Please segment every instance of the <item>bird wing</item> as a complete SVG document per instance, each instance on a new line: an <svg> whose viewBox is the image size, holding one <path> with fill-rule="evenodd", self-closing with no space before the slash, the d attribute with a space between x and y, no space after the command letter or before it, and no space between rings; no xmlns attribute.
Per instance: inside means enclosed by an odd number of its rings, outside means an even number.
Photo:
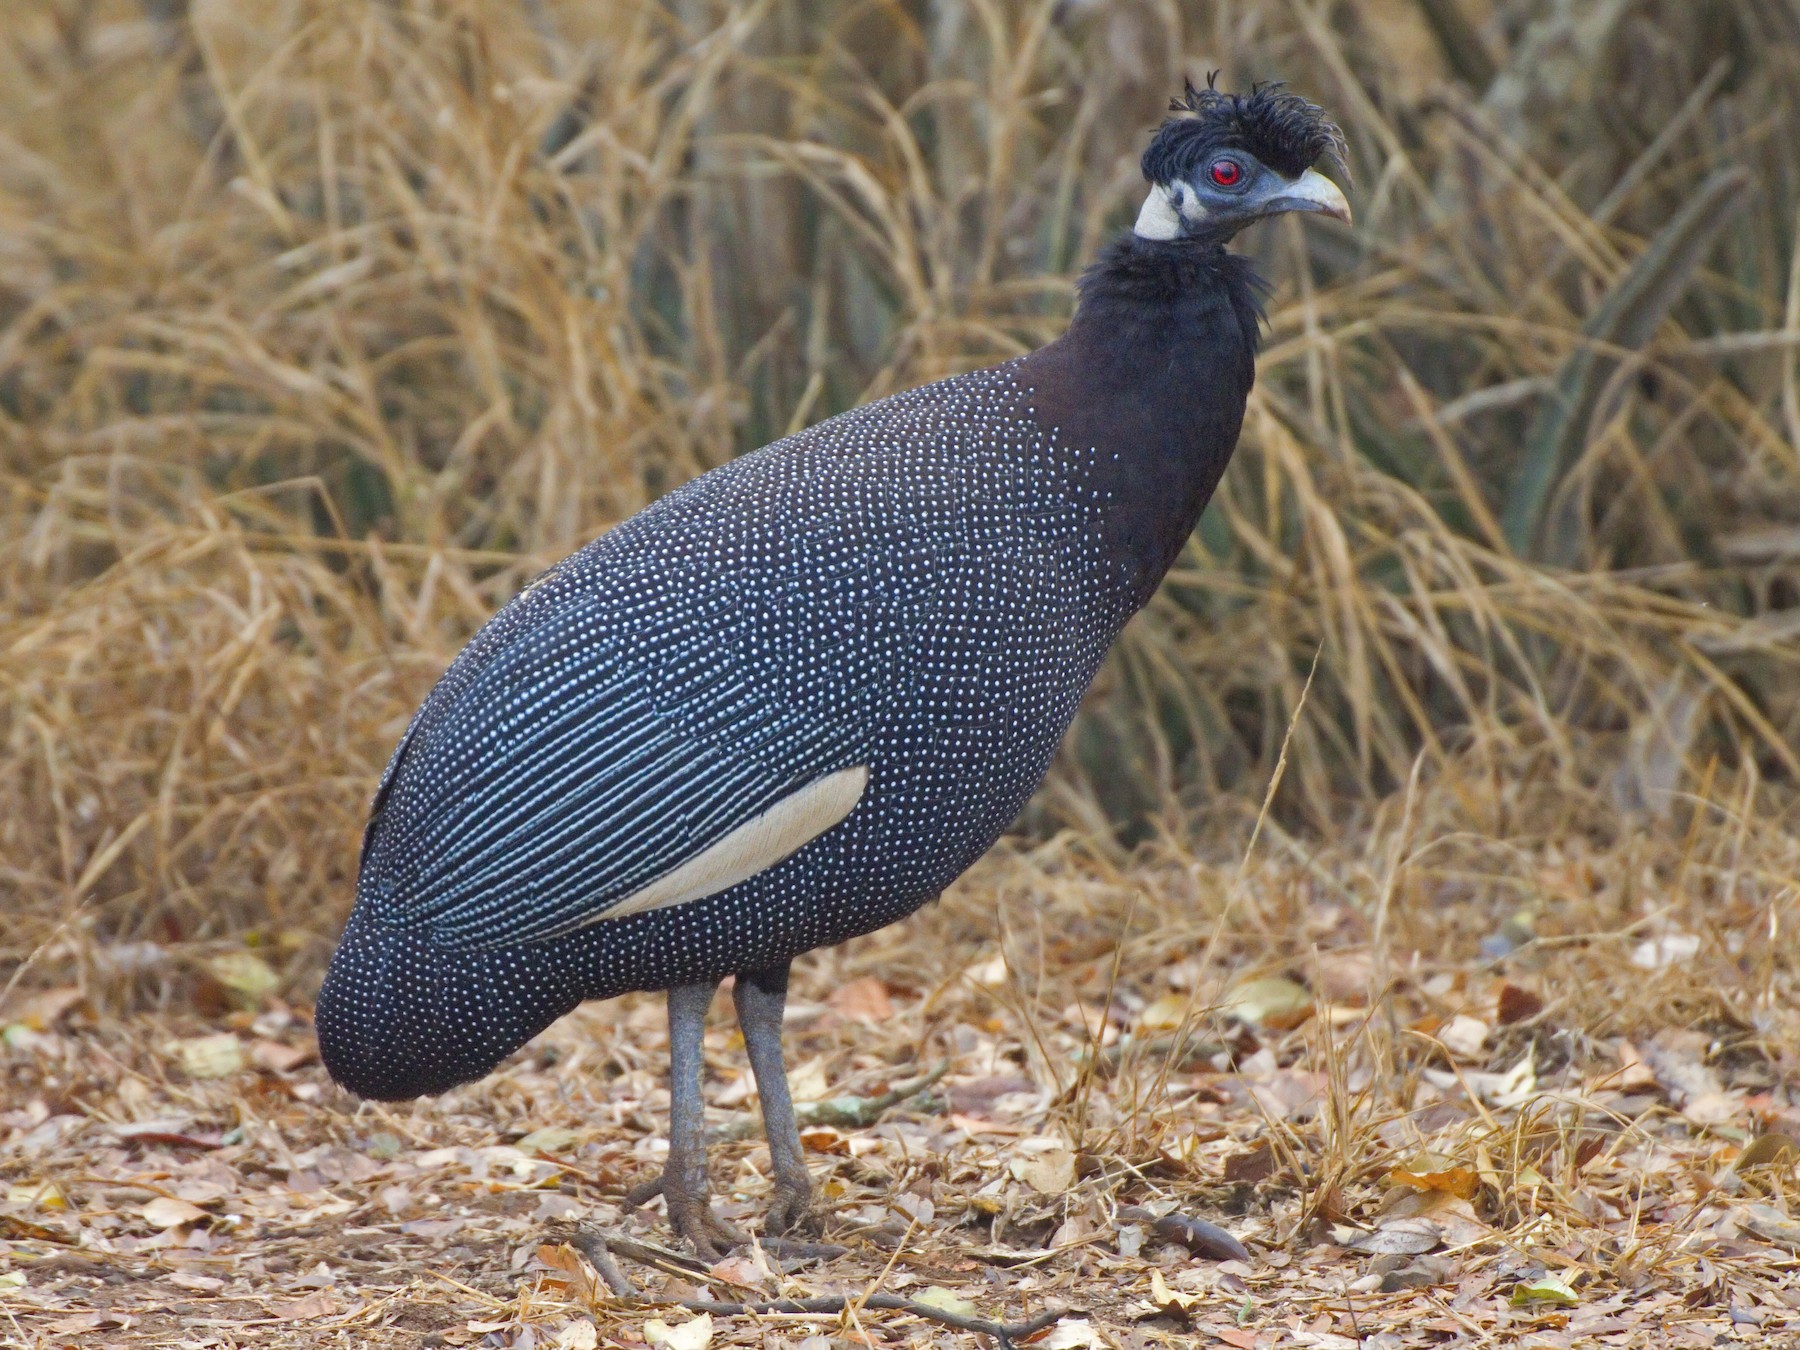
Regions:
<svg viewBox="0 0 1800 1350"><path fill-rule="evenodd" d="M387 922L427 926L449 948L470 949L551 938L592 922L696 900L728 888L785 858L850 814L867 786L866 727L856 718L793 705L766 686L734 635L758 625L757 609L726 586L655 586L652 605L633 610L629 578L607 596L530 589L502 611L448 671L410 728L378 792L364 855L364 892Z"/></svg>

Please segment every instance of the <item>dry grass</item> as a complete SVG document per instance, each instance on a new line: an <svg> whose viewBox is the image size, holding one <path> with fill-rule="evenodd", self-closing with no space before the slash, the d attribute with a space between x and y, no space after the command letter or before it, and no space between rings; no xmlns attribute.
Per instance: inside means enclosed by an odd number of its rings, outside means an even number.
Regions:
<svg viewBox="0 0 1800 1350"><path fill-rule="evenodd" d="M301 1045L306 1001L348 899L365 800L403 721L471 629L537 570L690 474L844 406L1039 344L1064 321L1074 270L1135 206L1140 137L1183 74L1286 78L1342 116L1358 177L1353 235L1286 224L1251 240L1278 286L1242 451L1189 554L1103 676L1024 835L929 916L810 965L807 992L877 976L901 1010L892 1026L823 1018L797 1034L831 1078L878 1081L943 1052L961 1083L1020 1074L1033 1086L1002 1122L1093 1161L1068 1196L1050 1201L1006 1170L1011 1144L930 1115L869 1140L867 1175L837 1157L846 1214L947 1187L916 1239L945 1282L968 1283L970 1245L1064 1242L1017 1299L1145 1280L1148 1265L1115 1254L1113 1208L1154 1198L1245 1213L1241 1227L1290 1264L1256 1269L1253 1324L1300 1335L1426 1334L1416 1306L1347 1292L1346 1224L1381 1225L1391 1160L1435 1151L1473 1175L1452 1295L1433 1317L1512 1335L1490 1303L1534 1263L1580 1271L1583 1297L1665 1296L1714 1323L1773 1269L1725 1150L1792 1126L1800 756L1800 160L1800 26L1783 0L1280 0L1268 3L947 6L379 0L15 0L0 42L0 975L11 994L3 1167L21 1187L60 1167L66 1211L14 1195L0 1214L19 1271L79 1240L108 1271L245 1259L244 1232L295 1244L349 1241L301 1202L151 1244L117 1189L210 1159L260 1195L307 1149L400 1138L408 1151L324 1180L372 1234L411 1212L371 1200L431 1144L486 1147L543 1124L587 1132L549 1183L591 1200L655 1133L654 1040L635 1005L589 1011L546 1040L601 1076L531 1060L436 1105L356 1115L303 1065L191 1081L163 1043L221 1021ZM1210 1012L1228 987L1261 974L1299 983L1321 1006L1288 1033ZM1126 1048L1117 1074L1075 1072L1088 1036L1169 1036L1171 1015L1243 1071ZM420 1288L368 1266L337 1288L339 1338L360 1338ZM175 1114L242 1139L217 1151L116 1144L101 1125ZM507 1251L475 1244L449 1264L528 1323ZM1274 1175L1227 1185L1223 1167L1253 1136L1273 1141ZM1187 1334L1129 1311L1126 1295L1094 1320L1111 1337ZM1496 988L1509 982L1546 1006L1503 1027ZM0 1332L57 1344L28 1300ZM523 1243L529 1217L495 1203L493 1242ZM887 1258L862 1249L834 1281L872 1279ZM1469 1076L1517 1069L1530 1050L1530 1092ZM964 1210L1000 1174L1003 1215ZM952 1161L919 1192L921 1143ZM243 1289L299 1295L272 1266Z"/></svg>

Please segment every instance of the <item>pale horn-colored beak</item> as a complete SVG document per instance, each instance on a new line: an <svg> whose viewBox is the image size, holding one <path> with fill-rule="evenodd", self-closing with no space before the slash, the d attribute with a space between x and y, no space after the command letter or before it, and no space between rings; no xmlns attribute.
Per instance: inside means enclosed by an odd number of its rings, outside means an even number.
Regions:
<svg viewBox="0 0 1800 1350"><path fill-rule="evenodd" d="M1316 171L1309 169L1269 201L1266 209L1271 213L1290 211L1299 211L1328 215L1348 225L1353 217L1348 201L1335 183Z"/></svg>

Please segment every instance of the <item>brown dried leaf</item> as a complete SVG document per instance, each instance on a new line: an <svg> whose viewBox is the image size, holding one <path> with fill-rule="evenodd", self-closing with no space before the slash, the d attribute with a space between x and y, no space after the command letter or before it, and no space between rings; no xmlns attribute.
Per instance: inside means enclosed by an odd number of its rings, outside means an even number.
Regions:
<svg viewBox="0 0 1800 1350"><path fill-rule="evenodd" d="M1046 1151L1014 1157L1009 1163L1009 1170L1014 1177L1042 1194L1062 1194L1073 1186L1075 1179L1075 1155L1066 1148L1053 1148Z"/></svg>
<svg viewBox="0 0 1800 1350"><path fill-rule="evenodd" d="M1443 1230L1439 1224L1430 1219L1411 1217L1402 1217L1386 1222L1378 1229L1358 1235L1350 1244L1358 1250L1374 1255L1418 1255L1435 1249L1443 1240Z"/></svg>
<svg viewBox="0 0 1800 1350"><path fill-rule="evenodd" d="M260 1039L251 1044L250 1059L256 1065L271 1072L282 1074L288 1073L317 1058L316 1046L310 1044L294 1045L267 1039Z"/></svg>
<svg viewBox="0 0 1800 1350"><path fill-rule="evenodd" d="M341 1305L337 1299L322 1289L271 1310L273 1316L287 1321L310 1320L333 1315L340 1311Z"/></svg>
<svg viewBox="0 0 1800 1350"><path fill-rule="evenodd" d="M1445 1192L1466 1199L1474 1194L1479 1185L1479 1176L1473 1168L1463 1165L1441 1155L1421 1154L1389 1172L1386 1179L1390 1185L1405 1186L1416 1190Z"/></svg>
<svg viewBox="0 0 1800 1350"><path fill-rule="evenodd" d="M1275 1153L1267 1141L1262 1141L1248 1150L1228 1156L1223 1163L1224 1178L1229 1182L1251 1184L1262 1181L1273 1174L1277 1165Z"/></svg>
<svg viewBox="0 0 1800 1350"><path fill-rule="evenodd" d="M86 1000L85 992L77 985L37 992L14 999L0 1016L0 1020L39 1032L49 1032L66 1014Z"/></svg>
<svg viewBox="0 0 1800 1350"><path fill-rule="evenodd" d="M1499 1025L1511 1025L1531 1019L1543 1011L1546 1005L1542 997L1533 992L1508 982L1502 986L1498 996L1496 1017Z"/></svg>
<svg viewBox="0 0 1800 1350"><path fill-rule="evenodd" d="M847 1020L868 1023L884 1022L894 1017L894 1009L886 985L876 977L868 976L847 982L833 990L826 1000L827 1005Z"/></svg>

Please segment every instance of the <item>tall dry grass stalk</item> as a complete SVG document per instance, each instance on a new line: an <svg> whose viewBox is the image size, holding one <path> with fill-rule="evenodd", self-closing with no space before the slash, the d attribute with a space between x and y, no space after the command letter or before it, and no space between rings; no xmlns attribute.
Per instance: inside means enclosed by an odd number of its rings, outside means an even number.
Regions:
<svg viewBox="0 0 1800 1350"><path fill-rule="evenodd" d="M1800 30L1784 0L1313 0L947 4L573 0L13 0L0 51L0 963L85 961L94 986L157 990L168 951L248 937L303 983L349 898L365 799L410 710L473 627L541 567L706 466L865 399L1028 349L1059 331L1079 266L1134 209L1142 137L1183 75L1288 79L1344 119L1359 182L1353 235L1285 225L1249 241L1278 281L1241 455L1182 566L1120 645L1029 824L1201 852L1244 837L1315 654L1321 657L1269 828L1298 857L1320 840L1389 839L1407 784L1501 873L1527 844L1609 849L1698 821L1791 822L1800 761L1800 156Z"/></svg>

